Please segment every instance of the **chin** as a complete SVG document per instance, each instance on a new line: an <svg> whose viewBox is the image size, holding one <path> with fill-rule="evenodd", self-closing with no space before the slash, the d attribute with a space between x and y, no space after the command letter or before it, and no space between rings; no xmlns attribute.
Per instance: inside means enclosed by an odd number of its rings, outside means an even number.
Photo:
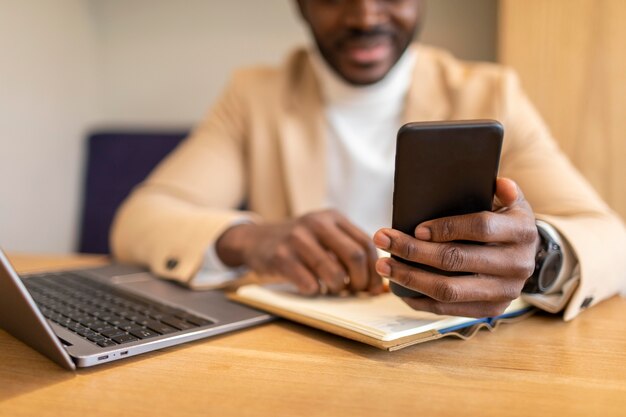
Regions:
<svg viewBox="0 0 626 417"><path fill-rule="evenodd" d="M344 80L353 85L364 86L376 83L384 78L392 68L392 66L385 64L381 64L365 68L356 68L352 67L348 68L343 68L337 72Z"/></svg>
<svg viewBox="0 0 626 417"><path fill-rule="evenodd" d="M360 86L365 86L369 85L374 84L382 80L386 75L389 71L385 71L381 73L363 74L356 75L352 74L348 75L342 75L342 78L349 83L353 85Z"/></svg>

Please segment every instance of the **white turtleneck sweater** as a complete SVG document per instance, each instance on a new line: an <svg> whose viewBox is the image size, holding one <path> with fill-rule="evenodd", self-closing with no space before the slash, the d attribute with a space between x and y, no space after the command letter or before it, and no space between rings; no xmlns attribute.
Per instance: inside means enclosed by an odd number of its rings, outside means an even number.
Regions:
<svg viewBox="0 0 626 417"><path fill-rule="evenodd" d="M311 47L310 59L319 82L325 111L327 143L327 188L326 205L344 214L356 225L370 235L380 228L391 226L394 166L396 134L401 125L405 102L416 57L415 51L408 49L385 77L374 84L363 86L354 86L341 79L321 56L316 47ZM207 250L202 267L194 279L194 285L202 286L219 285L234 278L242 272L241 268L228 268L219 260L214 244Z"/></svg>
<svg viewBox="0 0 626 417"><path fill-rule="evenodd" d="M415 61L415 52L408 49L397 63L383 79L374 84L366 86L355 86L349 84L338 76L315 49L310 54L314 70L321 87L327 125L327 205L343 213L354 223L371 236L378 228L391 226L394 166L396 135L401 125L406 95L410 85L412 72Z"/></svg>

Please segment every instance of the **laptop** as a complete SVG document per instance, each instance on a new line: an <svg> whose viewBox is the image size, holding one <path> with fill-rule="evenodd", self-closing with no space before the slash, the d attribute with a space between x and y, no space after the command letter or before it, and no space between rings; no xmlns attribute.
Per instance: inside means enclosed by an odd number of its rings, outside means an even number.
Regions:
<svg viewBox="0 0 626 417"><path fill-rule="evenodd" d="M178 284L159 279L142 269L113 263L102 267L32 274L18 276L2 250L0 250L0 327L68 370L97 365L267 322L273 319L272 315L229 301L221 290L191 291Z"/></svg>

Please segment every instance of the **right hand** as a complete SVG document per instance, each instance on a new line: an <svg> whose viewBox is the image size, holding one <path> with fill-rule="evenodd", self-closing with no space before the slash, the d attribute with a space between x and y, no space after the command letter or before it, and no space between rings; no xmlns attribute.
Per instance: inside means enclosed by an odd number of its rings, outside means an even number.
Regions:
<svg viewBox="0 0 626 417"><path fill-rule="evenodd" d="M274 224L241 224L226 230L217 241L216 248L218 256L226 265L234 267L244 265L259 274L269 274L280 275L295 284L302 295L330 294L336 294L344 290L379 293L383 290L381 278L375 270L375 263L378 257L375 247L370 237L350 222L336 210L325 210L307 214L290 221Z"/></svg>

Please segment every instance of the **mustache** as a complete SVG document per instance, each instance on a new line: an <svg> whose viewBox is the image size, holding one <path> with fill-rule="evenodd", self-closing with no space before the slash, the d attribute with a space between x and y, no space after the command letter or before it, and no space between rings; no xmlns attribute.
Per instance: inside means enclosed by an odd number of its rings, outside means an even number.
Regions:
<svg viewBox="0 0 626 417"><path fill-rule="evenodd" d="M379 26L368 30L364 30L355 28L348 29L344 31L338 39L338 44L343 44L347 42L364 42L376 40L385 37L391 38L395 37L395 32L387 27Z"/></svg>

